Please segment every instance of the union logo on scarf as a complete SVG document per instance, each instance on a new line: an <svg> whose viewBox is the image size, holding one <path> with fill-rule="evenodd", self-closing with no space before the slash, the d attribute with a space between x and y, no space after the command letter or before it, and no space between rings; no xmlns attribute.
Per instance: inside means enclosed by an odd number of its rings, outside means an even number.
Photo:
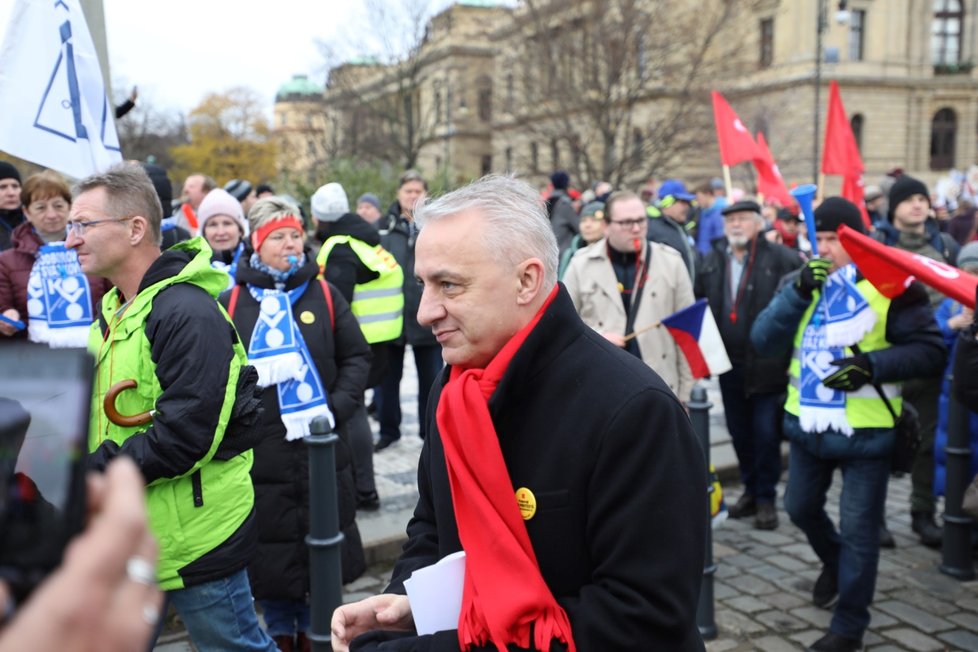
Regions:
<svg viewBox="0 0 978 652"><path fill-rule="evenodd" d="M286 440L293 440L309 435L311 420L321 416L327 417L334 428L335 420L328 406L327 395L303 336L293 318L292 305L304 292L310 283L307 282L287 292L260 289L249 285L248 290L260 305L259 315L249 344L248 357L258 372L260 387L276 385L282 421L286 428Z"/></svg>
<svg viewBox="0 0 978 652"><path fill-rule="evenodd" d="M801 364L799 389L800 407L799 423L805 432L823 432L831 428L851 437L854 432L845 415L846 393L823 386L822 380L837 369L830 363L846 356L845 347L858 343L876 324L877 316L855 285L856 267L850 264L831 274L824 285L803 334L800 355Z"/></svg>
<svg viewBox="0 0 978 652"><path fill-rule="evenodd" d="M65 248L64 242L52 242L39 247L37 258L31 270L27 287L28 297L29 336L32 341L48 344L51 348L84 348L87 344L90 326L94 318L92 309L91 292L87 278L81 270L76 251Z"/></svg>

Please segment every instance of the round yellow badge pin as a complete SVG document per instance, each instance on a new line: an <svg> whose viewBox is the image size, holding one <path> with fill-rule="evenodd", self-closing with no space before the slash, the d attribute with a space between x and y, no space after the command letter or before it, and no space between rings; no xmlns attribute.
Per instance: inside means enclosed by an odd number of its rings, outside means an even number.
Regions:
<svg viewBox="0 0 978 652"><path fill-rule="evenodd" d="M303 311L300 315L300 320L305 324L310 325L315 322L315 315L310 311Z"/></svg>
<svg viewBox="0 0 978 652"><path fill-rule="evenodd" d="M537 507L536 499L532 491L524 487L517 489L515 494L517 502L521 515L524 520L530 520L535 514Z"/></svg>

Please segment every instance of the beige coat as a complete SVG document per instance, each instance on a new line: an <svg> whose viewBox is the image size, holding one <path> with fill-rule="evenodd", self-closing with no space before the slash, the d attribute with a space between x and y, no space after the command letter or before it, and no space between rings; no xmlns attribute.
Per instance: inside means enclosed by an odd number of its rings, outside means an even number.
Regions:
<svg viewBox="0 0 978 652"><path fill-rule="evenodd" d="M563 280L574 304L583 321L599 333L610 332L625 334L626 315L618 287L618 282L607 254L606 238L576 252L572 259ZM640 331L681 309L693 304L695 300L689 275L680 253L668 246L651 242L651 260L646 284L634 323L635 330ZM659 325L637 335L643 361L659 374L681 401L688 402L693 384L693 378L685 357L666 328Z"/></svg>

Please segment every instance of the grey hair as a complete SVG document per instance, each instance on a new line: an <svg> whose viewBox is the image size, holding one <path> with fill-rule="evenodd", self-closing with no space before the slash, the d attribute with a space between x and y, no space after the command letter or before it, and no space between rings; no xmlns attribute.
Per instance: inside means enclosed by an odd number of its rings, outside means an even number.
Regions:
<svg viewBox="0 0 978 652"><path fill-rule="evenodd" d="M485 247L498 262L515 266L532 257L540 258L544 268L544 286L548 290L557 283L558 246L540 195L531 185L512 176L489 175L432 201L427 198L416 207L414 218L420 229L427 223L468 211L477 211L487 222Z"/></svg>
<svg viewBox="0 0 978 652"><path fill-rule="evenodd" d="M301 223L302 219L299 207L279 196L272 196L260 199L249 209L248 218L251 232L255 233L261 227L270 222L290 216L295 216Z"/></svg>
<svg viewBox="0 0 978 652"><path fill-rule="evenodd" d="M142 166L137 163L124 162L116 165L104 172L91 175L79 181L72 190L75 199L83 193L103 187L106 194L105 211L111 218L120 219L135 216L142 216L147 220L149 232L154 245L160 246L162 242L161 225L163 210L158 196L152 182Z"/></svg>

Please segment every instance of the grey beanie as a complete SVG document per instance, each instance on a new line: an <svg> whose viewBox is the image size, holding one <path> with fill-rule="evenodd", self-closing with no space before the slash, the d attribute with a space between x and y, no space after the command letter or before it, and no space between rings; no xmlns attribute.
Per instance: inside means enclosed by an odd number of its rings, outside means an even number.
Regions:
<svg viewBox="0 0 978 652"><path fill-rule="evenodd" d="M368 203L375 207L378 211L383 212L380 202L379 198L375 194L371 193L365 193L359 197L357 201L357 205L364 203Z"/></svg>
<svg viewBox="0 0 978 652"><path fill-rule="evenodd" d="M333 182L321 186L314 194L311 199L312 212L315 219L321 222L332 222L337 220L342 216L350 212L347 196L342 186L338 183Z"/></svg>

